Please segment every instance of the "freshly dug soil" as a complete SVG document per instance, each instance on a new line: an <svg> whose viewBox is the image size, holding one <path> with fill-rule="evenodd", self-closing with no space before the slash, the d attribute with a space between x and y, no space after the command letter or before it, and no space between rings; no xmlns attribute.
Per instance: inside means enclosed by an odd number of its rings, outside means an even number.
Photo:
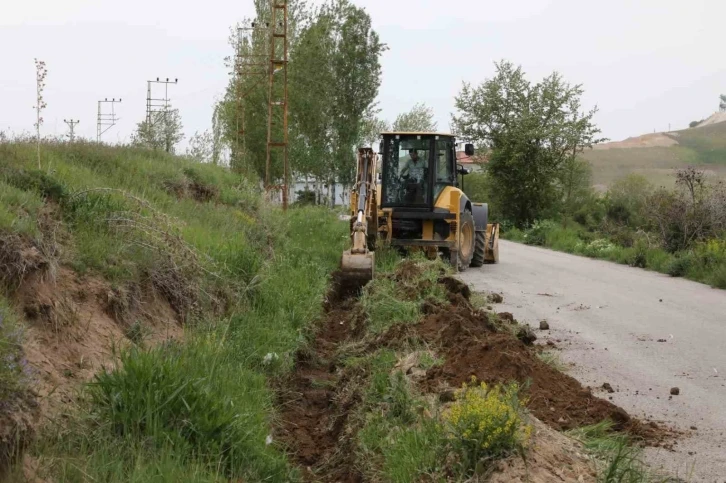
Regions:
<svg viewBox="0 0 726 483"><path fill-rule="evenodd" d="M302 468L306 480L351 483L363 481L361 475L354 467L353 438L342 434L350 412L358 401L354 398L341 397L340 388L346 385L346 376L339 374L335 362L336 350L342 342L360 333L359 328L364 317L357 308L355 297L359 289L342 275L336 272L333 277L333 284L325 303L326 313L318 328L312 347L297 354L294 374L288 379L280 382L278 392L281 424L276 433L276 438L280 439L294 452L296 461Z"/></svg>
<svg viewBox="0 0 726 483"><path fill-rule="evenodd" d="M276 436L285 443L303 469L307 481L352 482L364 481L354 461L355 427L349 424L349 416L361 400L356 388L364 387L366 375L344 370L336 364L336 354L341 345L358 342L367 354L383 347L404 347L414 338L424 342L445 360L443 365L429 369L418 386L423 392L437 394L443 399L458 387L472 378L492 384L516 381L523 385L528 411L555 430L565 430L598 423L606 419L612 420L616 430L627 432L650 446L661 446L673 439L673 433L652 423L644 423L630 416L621 408L595 396L576 380L541 361L535 348L526 345L504 328L498 315L475 310L469 302L469 288L457 279L443 276L438 282L446 288L449 303L438 305L428 302L423 305L423 319L415 325L397 325L375 338L365 335L365 317L357 303L356 294L336 274L331 292L326 299L326 312L319 324L314 343L298 354L295 369L290 378L280 383L278 392L281 421ZM402 264L393 279L406 285L416 278L416 265Z"/></svg>

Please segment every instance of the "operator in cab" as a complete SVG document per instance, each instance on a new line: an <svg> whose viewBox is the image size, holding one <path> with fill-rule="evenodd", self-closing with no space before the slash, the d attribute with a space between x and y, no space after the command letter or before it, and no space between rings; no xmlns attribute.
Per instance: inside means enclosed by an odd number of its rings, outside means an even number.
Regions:
<svg viewBox="0 0 726 483"><path fill-rule="evenodd" d="M418 153L418 149L409 149L409 159L407 159L400 173L402 177L407 178L406 203L423 203L425 194L424 184L426 177L426 161L420 159Z"/></svg>

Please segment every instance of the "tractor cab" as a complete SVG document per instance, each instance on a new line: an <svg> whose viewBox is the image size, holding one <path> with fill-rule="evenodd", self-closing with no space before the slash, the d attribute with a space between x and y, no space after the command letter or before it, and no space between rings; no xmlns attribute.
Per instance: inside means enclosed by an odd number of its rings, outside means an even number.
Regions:
<svg viewBox="0 0 726 483"><path fill-rule="evenodd" d="M456 144L454 135L439 133L393 132L382 133L380 153L382 158L381 201L381 208L404 208L416 211L432 211L440 195L447 186L457 187L457 173L465 174L462 170L457 170L456 159ZM466 153L473 155L473 145L466 144Z"/></svg>

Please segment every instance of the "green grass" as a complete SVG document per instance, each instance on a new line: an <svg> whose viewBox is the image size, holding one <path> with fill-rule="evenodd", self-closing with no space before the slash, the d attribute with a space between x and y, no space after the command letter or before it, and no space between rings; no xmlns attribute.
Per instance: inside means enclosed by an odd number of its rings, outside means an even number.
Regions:
<svg viewBox="0 0 726 483"><path fill-rule="evenodd" d="M358 408L356 417L363 421L357 435L357 456L363 467L364 474L373 479L396 482L418 481L422 476L439 473L443 466L442 456L446 445L446 440L442 425L434 418L424 415L424 408L431 407L417 391L409 379L399 371L393 370L399 356L391 350L380 350L351 362L370 374L361 404Z"/></svg>
<svg viewBox="0 0 726 483"><path fill-rule="evenodd" d="M719 178L726 178L726 126L725 122L693 129L686 129L669 134L680 144L668 147L627 148L586 150L582 156L593 165L593 184L598 185L608 185L617 179L631 173L640 173L656 185L674 186L673 169L694 165L713 171Z"/></svg>
<svg viewBox="0 0 726 483"><path fill-rule="evenodd" d="M635 445L627 436L613 431L611 422L604 421L595 425L579 428L568 432L569 436L583 443L587 451L597 457L598 469L598 483L666 483L680 481L672 478L659 476L652 473L642 461L641 448Z"/></svg>
<svg viewBox="0 0 726 483"><path fill-rule="evenodd" d="M423 301L441 302L445 299L444 288L436 282L442 273L450 272L450 267L440 260L432 262L427 261L422 257L417 255L410 258L406 263L413 263L420 267L420 272L410 280L396 280L390 275L382 275L379 268L379 275L364 288L360 303L367 317L369 329L372 333L380 333L397 324L406 324L415 322L420 318Z"/></svg>
<svg viewBox="0 0 726 483"><path fill-rule="evenodd" d="M561 372L565 372L568 370L568 366L562 360L559 353L550 349L549 351L538 352L537 357L543 362L553 368Z"/></svg>
<svg viewBox="0 0 726 483"><path fill-rule="evenodd" d="M35 222L44 199L53 201L60 213L60 225L72 235L61 261L84 273L97 273L115 282L137 282L155 268L160 255L176 256L187 247L202 254L197 264L207 271L248 282L260 268L265 259L264 251L257 248L269 244L267 238L276 236L276 223L271 223L252 184L227 170L194 163L161 153L136 148L101 146L91 143L78 142L73 144L49 144L42 147L44 166L41 172L35 168L33 145L22 143L0 143L0 157L5 163L0 172L0 229L37 238L42 235ZM220 193L217 200L201 203L188 196L179 198L167 185L181 180L206 184ZM210 291L215 277L200 276L206 272L189 267L200 274L198 282ZM167 240L180 240L184 243L168 244Z"/></svg>
<svg viewBox="0 0 726 483"><path fill-rule="evenodd" d="M82 413L76 423L77 430L58 435L50 447L37 450L41 454L51 455L50 473L65 481L82 481L78 475L86 474L103 481L174 481L175 476L188 470L201 481L216 481L220 478L241 478L251 481L294 481L298 476L279 447L265 444L274 416L273 395L268 384L268 377L290 368L294 352L305 343L306 325L319 313L330 273L339 262L347 226L326 210L313 208L294 209L279 220L284 223L285 235L276 247L274 259L257 274L257 281L245 294L247 308L227 319L200 325L183 344L167 344L146 350L136 349L122 353L118 369L101 373L89 388L87 412ZM273 365L263 362L267 353L277 353L280 362ZM127 448L119 454L113 452L118 444ZM160 467L154 462L157 458L166 464Z"/></svg>
<svg viewBox="0 0 726 483"><path fill-rule="evenodd" d="M0 240L18 240L44 249L54 243L54 262L83 274L101 277L118 288L151 283L188 322L184 342L145 347L143 327L133 323L125 333L137 346L118 354L117 365L99 373L78 402L78 408L57 425L47 425L31 450L39 463L41 473L55 481L267 481L294 481L298 476L280 447L267 443L275 413L269 379L291 368L294 352L306 344L309 323L320 313L330 274L337 267L348 238L348 226L328 210L314 207L293 209L284 214L263 204L254 183L224 169L141 149L104 146L88 143L51 143L42 145L43 171L36 170L33 144L0 142ZM8 356L20 348L14 336L16 325L6 305L0 307L4 320L0 330L0 356ZM0 387L3 391L23 382L17 366L0 367Z"/></svg>

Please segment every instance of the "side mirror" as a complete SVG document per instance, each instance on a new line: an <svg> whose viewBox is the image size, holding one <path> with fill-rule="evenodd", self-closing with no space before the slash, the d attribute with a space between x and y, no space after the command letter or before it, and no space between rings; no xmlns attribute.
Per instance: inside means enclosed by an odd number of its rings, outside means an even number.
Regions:
<svg viewBox="0 0 726 483"><path fill-rule="evenodd" d="M383 154L383 148L384 146L382 141L379 143L378 154L382 156Z"/></svg>
<svg viewBox="0 0 726 483"><path fill-rule="evenodd" d="M457 164L457 173L463 176L464 175L466 175L470 173L469 169L465 168L462 166Z"/></svg>
<svg viewBox="0 0 726 483"><path fill-rule="evenodd" d="M473 144L469 143L468 143L466 144L465 145L465 154L468 156L473 156L475 153L475 149Z"/></svg>

